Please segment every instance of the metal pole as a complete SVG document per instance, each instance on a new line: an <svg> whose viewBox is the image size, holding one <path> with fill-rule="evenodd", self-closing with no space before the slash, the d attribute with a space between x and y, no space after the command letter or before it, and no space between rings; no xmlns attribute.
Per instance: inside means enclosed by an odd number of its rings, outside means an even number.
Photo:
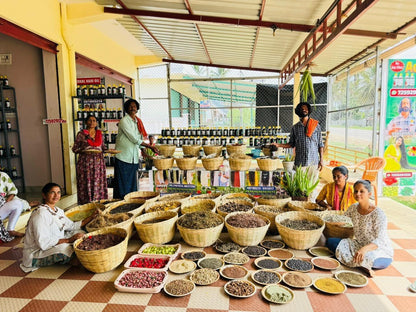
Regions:
<svg viewBox="0 0 416 312"><path fill-rule="evenodd" d="M378 117L381 105L380 101L381 81L381 66L380 53L381 53L379 48L377 45L376 50L376 62L375 67L376 65L375 80L375 94L374 101L373 118L372 141L372 156L376 155L377 149L377 137L379 133L380 125L379 126L380 121L381 120L376 117ZM378 121L378 123L375 122Z"/></svg>
<svg viewBox="0 0 416 312"><path fill-rule="evenodd" d="M348 146L348 110L347 110L349 103L349 73L350 69L348 67L347 74L346 80L347 78L346 87L346 100L345 117L345 147L347 150Z"/></svg>
<svg viewBox="0 0 416 312"><path fill-rule="evenodd" d="M169 118L169 128L172 128L172 113L171 104L170 87L170 64L166 64L167 72L167 96L168 100Z"/></svg>

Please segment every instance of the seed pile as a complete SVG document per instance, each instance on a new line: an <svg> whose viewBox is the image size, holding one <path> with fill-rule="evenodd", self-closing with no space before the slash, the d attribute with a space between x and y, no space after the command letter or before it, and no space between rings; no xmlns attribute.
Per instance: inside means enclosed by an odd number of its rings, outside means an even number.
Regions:
<svg viewBox="0 0 416 312"><path fill-rule="evenodd" d="M177 249L177 247L175 246L150 246L146 248L140 253L147 254L159 254L172 255L176 253Z"/></svg>
<svg viewBox="0 0 416 312"><path fill-rule="evenodd" d="M210 210L214 208L215 204L213 201L210 201L198 200L196 203L193 199L194 204L184 207L183 206L181 210L183 214L197 211Z"/></svg>
<svg viewBox="0 0 416 312"><path fill-rule="evenodd" d="M235 251L239 251L241 247L237 244L233 242L220 242L220 241L216 243L215 247L219 252L226 253Z"/></svg>
<svg viewBox="0 0 416 312"><path fill-rule="evenodd" d="M343 215L333 214L329 214L329 213L324 216L323 217L324 221L332 223L332 222L337 223L345 223L341 226L346 227L351 227L353 226L351 218L348 217Z"/></svg>
<svg viewBox="0 0 416 312"><path fill-rule="evenodd" d="M309 262L304 260L298 259L290 259L285 262L286 267L292 270L297 271L307 271L312 270L313 266L312 263Z"/></svg>
<svg viewBox="0 0 416 312"><path fill-rule="evenodd" d="M268 269L277 269L279 268L281 264L275 260L271 259L262 259L257 262L257 266L261 268Z"/></svg>
<svg viewBox="0 0 416 312"><path fill-rule="evenodd" d="M266 221L259 216L255 214L245 213L240 213L242 214L237 214L227 218L227 223L232 226L242 228L253 228L265 226L267 225Z"/></svg>
<svg viewBox="0 0 416 312"><path fill-rule="evenodd" d="M252 207L252 206L247 204L243 204L231 201L227 202L218 206L218 210L222 211L223 212L228 213L240 211L246 212L253 208Z"/></svg>
<svg viewBox="0 0 416 312"><path fill-rule="evenodd" d="M233 252L233 253L226 254L223 258L225 262L233 264L243 264L249 261L249 257L247 255L240 253Z"/></svg>
<svg viewBox="0 0 416 312"><path fill-rule="evenodd" d="M169 268L172 272L180 274L180 273L184 273L192 271L196 266L195 263L189 260L176 260L172 262Z"/></svg>
<svg viewBox="0 0 416 312"><path fill-rule="evenodd" d="M95 209L91 209L89 210L79 211L73 214L68 216L69 219L75 222L83 220L89 217L94 213Z"/></svg>
<svg viewBox="0 0 416 312"><path fill-rule="evenodd" d="M215 227L221 224L222 220L220 216L210 211L195 211L197 212L188 213L182 216L178 221L178 225L186 228L195 229L202 229Z"/></svg>
<svg viewBox="0 0 416 312"><path fill-rule="evenodd" d="M119 206L118 206L110 211L110 214L115 215L113 214L121 213L125 213L134 210L138 208L143 204L141 203L126 203L128 204L123 204Z"/></svg>
<svg viewBox="0 0 416 312"><path fill-rule="evenodd" d="M307 274L300 272L289 272L285 274L284 279L285 283L286 283L291 286L296 287L305 287L309 286L312 282L312 279Z"/></svg>
<svg viewBox="0 0 416 312"><path fill-rule="evenodd" d="M202 268L208 268L216 270L223 266L223 262L221 259L215 258L206 258L199 261L199 266Z"/></svg>
<svg viewBox="0 0 416 312"><path fill-rule="evenodd" d="M230 282L226 284L226 290L227 290L229 294L240 297L245 297L250 295L254 293L255 292L255 288L252 284L245 281L237 280Z"/></svg>
<svg viewBox="0 0 416 312"><path fill-rule="evenodd" d="M158 286L162 284L166 274L165 272L145 271L139 271L135 270L137 271L132 271L125 274L119 281L119 285L121 286L135 288L153 288Z"/></svg>
<svg viewBox="0 0 416 312"><path fill-rule="evenodd" d="M170 294L176 296L181 296L185 295L189 293L193 290L195 286L194 285L191 281L185 280L174 280L165 285L165 290Z"/></svg>
<svg viewBox="0 0 416 312"><path fill-rule="evenodd" d="M243 267L237 266L228 266L222 270L222 274L228 278L233 279L240 278L244 277L247 273L247 272Z"/></svg>
<svg viewBox="0 0 416 312"><path fill-rule="evenodd" d="M313 230L318 229L321 227L320 225L316 223L305 219L300 220L296 220L286 219L281 222L281 225L296 230Z"/></svg>
<svg viewBox="0 0 416 312"><path fill-rule="evenodd" d="M197 251L193 251L191 252L187 252L182 254L182 257L185 259L190 260L194 260L192 261L198 260L205 257L205 253L203 252Z"/></svg>
<svg viewBox="0 0 416 312"><path fill-rule="evenodd" d="M165 267L169 260L170 259L162 258L155 258L141 257L137 257L131 261L129 267L146 268L148 268L161 269Z"/></svg>
<svg viewBox="0 0 416 312"><path fill-rule="evenodd" d="M273 213L282 213L283 211L283 209L282 208L277 206L263 205L259 205L256 209L259 211Z"/></svg>
<svg viewBox="0 0 416 312"><path fill-rule="evenodd" d="M271 249L283 248L286 245L283 242L275 240L264 240L261 244L262 246L266 248Z"/></svg>
<svg viewBox="0 0 416 312"><path fill-rule="evenodd" d="M118 244L124 240L124 238L119 236L115 234L110 233L108 234L100 234L92 236L85 236L83 240L77 245L77 248L83 250L88 251L104 249L114 246Z"/></svg>
<svg viewBox="0 0 416 312"><path fill-rule="evenodd" d="M279 275L275 272L269 271L261 270L254 273L253 278L256 282L258 282L262 284L272 284L277 283L281 280L280 279Z"/></svg>
<svg viewBox="0 0 416 312"><path fill-rule="evenodd" d="M178 200L186 198L190 196L190 193L175 193L166 195L160 197L159 201L176 200Z"/></svg>
<svg viewBox="0 0 416 312"><path fill-rule="evenodd" d="M214 283L219 277L219 276L218 272L212 269L207 268L203 268L195 271L191 274L190 278L195 284L202 285L208 285Z"/></svg>
<svg viewBox="0 0 416 312"><path fill-rule="evenodd" d="M111 226L125 221L129 219L131 217L126 213L119 213L121 214L107 215L99 215L91 221L88 225L89 228L98 229L104 227Z"/></svg>
<svg viewBox="0 0 416 312"><path fill-rule="evenodd" d="M178 208L181 204L182 203L174 201L172 202L163 202L159 203L159 202L153 204L147 208L147 212L164 211L166 211Z"/></svg>
<svg viewBox="0 0 416 312"><path fill-rule="evenodd" d="M250 246L246 247L241 251L251 257L257 257L265 255L267 251L266 250L265 248L258 246Z"/></svg>

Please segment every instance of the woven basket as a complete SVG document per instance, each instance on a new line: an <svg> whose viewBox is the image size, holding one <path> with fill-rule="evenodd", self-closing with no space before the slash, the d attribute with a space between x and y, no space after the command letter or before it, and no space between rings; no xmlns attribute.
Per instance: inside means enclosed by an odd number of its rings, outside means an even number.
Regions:
<svg viewBox="0 0 416 312"><path fill-rule="evenodd" d="M229 234L231 240L237 244L241 246L254 246L259 244L263 240L267 233L268 229L270 225L270 220L262 215L257 215L258 217L263 219L267 224L265 226L254 228L240 228L229 225L226 221L232 216L238 214L249 214L245 212L234 212L229 214L225 218L225 224Z"/></svg>
<svg viewBox="0 0 416 312"><path fill-rule="evenodd" d="M232 198L228 200L223 200L217 204L216 209L217 213L223 217L225 217L230 213L220 210L219 208L224 204L228 202L232 202L236 204L246 205L251 207L250 210L246 211L235 211L238 212L246 212L250 213L253 212L254 203L251 202L247 200L241 199L232 199Z"/></svg>
<svg viewBox="0 0 416 312"><path fill-rule="evenodd" d="M175 225L178 218L177 212L173 211L159 211L142 214L144 215L139 216L134 219L134 225L138 234L140 238L144 243L163 244L170 242L173 238L176 230ZM143 224L143 222L150 220L158 219L159 218L167 218L166 220L154 223Z"/></svg>
<svg viewBox="0 0 416 312"><path fill-rule="evenodd" d="M256 200L259 205L264 205L277 206L281 208L285 208L291 200L291 197L283 198L272 198L274 199L268 198L264 198L260 197L256 199Z"/></svg>
<svg viewBox="0 0 416 312"><path fill-rule="evenodd" d="M325 228L323 232L324 236L327 238L331 237L342 238L352 238L354 235L354 230L352 226L346 226L348 227L343 226L340 222L331 222L325 221L325 216L329 215L330 214L335 214L342 215L343 213L342 211L338 211L330 210L332 211L327 211L321 214L321 216L325 222Z"/></svg>
<svg viewBox="0 0 416 312"><path fill-rule="evenodd" d="M181 206L181 202L179 201L171 201L167 200L165 201L158 201L145 205L145 213L160 211L172 211L178 213Z"/></svg>
<svg viewBox="0 0 416 312"><path fill-rule="evenodd" d="M136 192L127 193L129 194L125 195L124 200L127 201L133 200L142 199L146 200L146 202L149 202L157 200L157 198L160 194L160 192L146 191L134 191Z"/></svg>
<svg viewBox="0 0 416 312"><path fill-rule="evenodd" d="M218 170L221 165L222 165L223 161L223 157L216 157L216 158L202 159L202 162L203 166L206 170L213 171Z"/></svg>
<svg viewBox="0 0 416 312"><path fill-rule="evenodd" d="M171 193L159 197L157 200L158 201L177 201L181 202L190 198L192 194L190 193Z"/></svg>
<svg viewBox="0 0 416 312"><path fill-rule="evenodd" d="M227 154L230 156L233 154L246 154L246 149L247 149L246 145L226 145Z"/></svg>
<svg viewBox="0 0 416 312"><path fill-rule="evenodd" d="M275 217L286 211L280 206L262 205L258 205L254 207L254 212L267 218L270 222L269 232L272 233L277 233L277 230L275 222ZM267 208L275 210L273 211L268 211L262 210L262 208Z"/></svg>
<svg viewBox="0 0 416 312"><path fill-rule="evenodd" d="M301 201L293 200L288 203L289 210L298 211L302 211L311 213L317 215L321 215L319 214L327 209L318 205L318 204L307 201Z"/></svg>
<svg viewBox="0 0 416 312"><path fill-rule="evenodd" d="M245 200L251 203L255 204L256 202L256 200L252 195L244 193L228 193L230 194L226 194L221 197L221 201L228 200Z"/></svg>
<svg viewBox="0 0 416 312"><path fill-rule="evenodd" d="M198 157L200 152L201 146L199 145L184 145L182 146L183 154L186 156L191 156Z"/></svg>
<svg viewBox="0 0 416 312"><path fill-rule="evenodd" d="M193 197L193 199L210 199L215 201L216 202L220 200L222 193L220 192L211 192L213 193L201 194Z"/></svg>
<svg viewBox="0 0 416 312"><path fill-rule="evenodd" d="M278 230L282 240L290 247L294 249L304 250L313 247L318 241L323 231L325 226L325 222L319 217L313 214L307 212L295 211L288 211L280 214L276 216L275 221L277 229ZM287 219L296 220L308 220L316 223L320 225L320 228L313 230L297 230L291 229L280 224L283 220Z"/></svg>
<svg viewBox="0 0 416 312"><path fill-rule="evenodd" d="M127 204L138 204L141 206L133 210L127 211L127 213L130 213L134 215L135 217L141 214L144 210L144 205L146 201L147 200L141 199L135 199L137 200L133 200L127 201L125 200L116 202L108 206L104 212L104 213L109 214L111 214L111 211L122 205Z"/></svg>
<svg viewBox="0 0 416 312"><path fill-rule="evenodd" d="M213 245L218 239L222 231L224 224L224 220L221 224L215 227L203 229L191 229L183 227L178 224L177 223L177 227L181 236L186 243L191 246L198 247L207 247ZM181 216L178 221L183 217L185 216Z"/></svg>
<svg viewBox="0 0 416 312"><path fill-rule="evenodd" d="M156 146L159 150L159 154L164 156L166 157L170 157L174 154L176 149L176 145L156 145Z"/></svg>
<svg viewBox="0 0 416 312"><path fill-rule="evenodd" d="M154 166L159 170L165 170L169 169L173 167L174 159L172 158L168 158L160 159L154 158L153 161Z"/></svg>
<svg viewBox="0 0 416 312"><path fill-rule="evenodd" d="M210 210L214 213L216 208L216 204L213 200L209 199L196 199L192 198L185 201L183 201L181 208L181 213L184 214L196 211L206 210Z"/></svg>
<svg viewBox="0 0 416 312"><path fill-rule="evenodd" d="M96 201L95 201L91 203L102 204L106 206L120 200L121 199L103 199ZM101 211L101 208L100 209Z"/></svg>
<svg viewBox="0 0 416 312"><path fill-rule="evenodd" d="M257 158L257 164L260 170L263 171L275 171L279 167L279 163L281 163L281 161L277 158L274 159L270 158Z"/></svg>
<svg viewBox="0 0 416 312"><path fill-rule="evenodd" d="M265 156L269 156L270 158L271 154L270 148L263 147L262 150L262 151Z"/></svg>
<svg viewBox="0 0 416 312"><path fill-rule="evenodd" d="M133 225L134 215L130 213L127 214L131 217L130 218L122 222L109 226L104 227L99 229L89 226L90 223L87 224L85 228L86 228L87 232L92 232L100 230L102 230L110 228L120 228L126 230L128 237L128 239L130 239L132 235L133 229Z"/></svg>
<svg viewBox="0 0 416 312"><path fill-rule="evenodd" d="M65 211L65 215L73 221L80 221L88 217L88 216L93 214L94 210L99 209L100 211L104 211L106 205L94 202L74 207ZM78 214L82 214L85 216L84 217L80 219L75 216Z"/></svg>
<svg viewBox="0 0 416 312"><path fill-rule="evenodd" d="M203 146L203 148L205 155L208 155L215 154L216 156L220 156L223 148L221 145L205 145L207 146Z"/></svg>
<svg viewBox="0 0 416 312"><path fill-rule="evenodd" d="M234 171L246 171L250 169L252 158L248 156L247 157L249 158L237 158L231 157L229 160L229 165L231 170Z"/></svg>
<svg viewBox="0 0 416 312"><path fill-rule="evenodd" d="M93 236L101 234L108 234L110 233L118 235L124 238L122 242L114 246L105 249L89 251L82 250L76 247L82 242L83 238L81 238L75 241L73 246L77 257L83 266L88 270L95 273L101 273L109 271L115 268L122 263L124 259L127 252L128 238L127 233L125 229L117 228L105 228L91 233L87 236Z"/></svg>
<svg viewBox="0 0 416 312"><path fill-rule="evenodd" d="M190 158L175 158L176 164L179 169L184 170L191 170L195 169L197 161L197 157L192 157Z"/></svg>

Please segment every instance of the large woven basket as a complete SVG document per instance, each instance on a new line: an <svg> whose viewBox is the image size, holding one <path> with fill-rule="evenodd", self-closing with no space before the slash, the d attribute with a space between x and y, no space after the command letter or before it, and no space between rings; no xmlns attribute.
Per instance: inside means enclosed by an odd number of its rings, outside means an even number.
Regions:
<svg viewBox="0 0 416 312"><path fill-rule="evenodd" d="M296 211L302 211L312 213L316 215L318 215L322 212L326 210L327 209L315 203L314 203L307 201L301 201L293 200L288 203L288 206L289 210Z"/></svg>
<svg viewBox="0 0 416 312"><path fill-rule="evenodd" d="M274 171L278 169L279 165L282 162L277 158L274 159L270 158L257 158L257 164L260 170L263 171Z"/></svg>
<svg viewBox="0 0 416 312"><path fill-rule="evenodd" d="M245 154L247 149L246 145L226 145L227 154L230 156L234 154Z"/></svg>
<svg viewBox="0 0 416 312"><path fill-rule="evenodd" d="M183 154L186 156L191 156L198 157L200 152L201 146L199 145L184 145L182 146Z"/></svg>
<svg viewBox="0 0 416 312"><path fill-rule="evenodd" d="M196 211L206 210L210 210L215 213L216 204L213 200L209 199L200 199L192 198L182 202L182 205L180 210L182 214L184 214Z"/></svg>
<svg viewBox="0 0 416 312"><path fill-rule="evenodd" d="M260 197L256 199L258 204L261 205L265 205L278 206L278 207L282 208L286 207L291 200L291 197L283 198L262 198L260 195Z"/></svg>
<svg viewBox="0 0 416 312"><path fill-rule="evenodd" d="M161 145L156 145L156 146L159 150L159 154L164 156L169 157L173 156L173 153L174 155L176 149L176 145L167 145L163 144Z"/></svg>
<svg viewBox="0 0 416 312"><path fill-rule="evenodd" d="M134 223L136 230L140 238L144 243L163 244L170 242L173 238L175 234L176 227L175 226L178 216L177 212L173 211L158 211L144 214L135 218ZM167 219L165 220L153 223L142 223L156 219Z"/></svg>
<svg viewBox="0 0 416 312"><path fill-rule="evenodd" d="M228 193L230 194L225 194L221 197L221 201L228 200L245 200L249 202L254 204L256 203L256 199L251 195L246 193Z"/></svg>
<svg viewBox="0 0 416 312"><path fill-rule="evenodd" d="M271 154L270 148L264 147L262 147L262 151L265 156L269 156L270 158Z"/></svg>
<svg viewBox="0 0 416 312"><path fill-rule="evenodd" d="M65 215L73 221L80 221L84 219L93 214L96 209L99 209L100 211L104 211L106 205L94 202L74 207L69 209L65 211Z"/></svg>
<svg viewBox="0 0 416 312"><path fill-rule="evenodd" d="M238 214L250 214L246 212L234 212L229 214L225 218L225 224L229 234L231 240L237 244L241 246L252 246L257 245L263 240L267 233L268 229L270 225L270 220L262 215L257 215L258 217L263 219L267 224L265 226L253 228L241 228L232 226L227 223L227 220L232 216Z"/></svg>
<svg viewBox="0 0 416 312"><path fill-rule="evenodd" d="M151 203L145 205L145 213L160 211L173 211L177 213L178 213L181 206L181 202L179 201L172 201L166 200L168 201L158 201Z"/></svg>
<svg viewBox="0 0 416 312"><path fill-rule="evenodd" d="M82 242L83 238L81 238L75 241L73 246L77 257L83 266L88 270L95 273L101 273L109 271L115 268L122 263L124 259L127 252L128 238L127 233L125 229L117 228L107 228L98 230L91 233L87 236L93 236L101 234L113 234L118 235L124 238L122 242L114 246L105 249L89 251L82 250L76 247Z"/></svg>
<svg viewBox="0 0 416 312"><path fill-rule="evenodd" d="M146 201L147 200L141 199L135 199L137 200L133 200L127 201L125 200L116 202L108 206L104 212L104 213L111 214L111 211L122 205L127 204L135 204L140 205L140 206L132 210L126 212L134 215L134 217L135 217L141 214L144 210L144 205Z"/></svg>
<svg viewBox="0 0 416 312"><path fill-rule="evenodd" d="M313 247L318 241L323 231L325 226L325 222L319 217L313 214L307 212L297 211L288 211L280 214L276 216L275 221L277 229L280 235L282 240L290 247L294 249L304 250ZM283 221L287 219L294 220L308 220L317 223L320 227L314 230L298 230L292 229L280 224Z"/></svg>
<svg viewBox="0 0 416 312"><path fill-rule="evenodd" d="M216 209L217 213L223 217L226 217L229 213L225 211L221 210L222 205L226 204L227 202L234 203L238 205L243 205L248 206L251 208L249 210L245 211L234 211L237 212L247 212L251 213L253 211L254 203L247 200L241 199L235 199L229 198L231 199L219 201L217 205L216 204Z"/></svg>
<svg viewBox="0 0 416 312"><path fill-rule="evenodd" d="M280 206L262 205L258 205L254 207L254 211L255 213L263 216L269 219L270 223L269 232L272 233L277 233L277 230L275 222L275 217L280 214L284 212L285 212L284 208Z"/></svg>
<svg viewBox="0 0 416 312"><path fill-rule="evenodd" d="M202 159L202 164L205 169L210 171L214 171L219 169L223 162L223 157L217 157L213 158L208 158Z"/></svg>
<svg viewBox="0 0 416 312"><path fill-rule="evenodd" d="M154 166L159 170L165 170L169 169L173 167L174 159L172 158L154 158L153 161Z"/></svg>
<svg viewBox="0 0 416 312"><path fill-rule="evenodd" d="M344 224L339 222L330 222L325 220L325 219L328 215L333 214L342 215L343 213L342 211L338 211L330 210L332 211L327 211L321 214L322 219L325 221L325 228L323 232L324 236L327 238L331 237L342 238L352 238L354 235L354 230L351 223L351 226L344 226Z"/></svg>
<svg viewBox="0 0 416 312"><path fill-rule="evenodd" d="M222 223L215 227L203 229L192 229L186 228L177 224L177 227L181 236L186 243L192 246L197 247L205 247L213 245L218 239L222 231L224 224L223 220ZM181 216L178 220L178 221L185 216Z"/></svg>
<svg viewBox="0 0 416 312"><path fill-rule="evenodd" d="M160 194L160 192L146 191L134 191L136 192L132 192L125 195L124 200L127 201L133 200L142 199L146 200L146 202L149 202L157 200L157 199Z"/></svg>
<svg viewBox="0 0 416 312"><path fill-rule="evenodd" d="M197 161L197 157L186 157L184 158L175 158L176 164L179 169L184 170L191 170L195 169Z"/></svg>
<svg viewBox="0 0 416 312"><path fill-rule="evenodd" d="M132 235L133 231L133 223L134 215L130 213L127 214L131 217L130 218L122 222L109 226L103 227L99 229L91 227L89 222L85 227L87 231L88 232L92 232L100 230L102 230L110 228L121 228L127 231L128 239L130 239Z"/></svg>
<svg viewBox="0 0 416 312"><path fill-rule="evenodd" d="M192 194L190 193L183 193L177 192L179 193L172 193L163 195L158 198L157 201L179 201L181 202L190 198Z"/></svg>
<svg viewBox="0 0 416 312"><path fill-rule="evenodd" d="M234 171L245 171L250 169L252 158L248 156L244 157L238 156L240 157L230 157L229 160L229 165L231 170Z"/></svg>
<svg viewBox="0 0 416 312"><path fill-rule="evenodd" d="M204 145L203 148L205 155L209 155L214 154L217 156L220 156L223 148L221 145Z"/></svg>

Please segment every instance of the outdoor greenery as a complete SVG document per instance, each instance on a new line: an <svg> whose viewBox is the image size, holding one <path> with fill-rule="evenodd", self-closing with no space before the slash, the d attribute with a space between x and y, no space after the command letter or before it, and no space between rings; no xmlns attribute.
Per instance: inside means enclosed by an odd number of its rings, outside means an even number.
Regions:
<svg viewBox="0 0 416 312"><path fill-rule="evenodd" d="M394 200L398 202L411 208L416 210L416 199L412 196L398 196L394 197L390 197Z"/></svg>

